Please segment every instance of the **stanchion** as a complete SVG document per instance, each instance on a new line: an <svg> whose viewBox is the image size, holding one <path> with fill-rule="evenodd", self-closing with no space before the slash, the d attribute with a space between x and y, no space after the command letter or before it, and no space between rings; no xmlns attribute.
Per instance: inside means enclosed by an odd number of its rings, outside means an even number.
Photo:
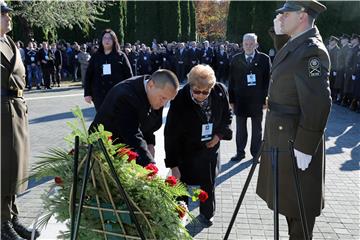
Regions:
<svg viewBox="0 0 360 240"><path fill-rule="evenodd" d="M232 229L233 225L235 221L239 210L241 206L242 202L244 198L249 185L253 175L256 168L257 163L259 162L258 159L259 159L263 149L264 143L264 141L262 141L260 148L260 149L257 154L253 159L252 165L247 178L245 184L241 193L238 201L233 214L226 233L224 237L224 240L227 240L229 236Z"/></svg>
<svg viewBox="0 0 360 240"><path fill-rule="evenodd" d="M70 230L71 234L71 238L69 239L73 239L74 230L75 224L75 208L77 189L77 183L78 179L77 174L78 166L79 148L79 136L75 136L74 156L73 171L73 187L72 191L71 208L71 228Z"/></svg>
<svg viewBox="0 0 360 240"><path fill-rule="evenodd" d="M295 184L297 199L300 215L304 237L305 240L310 240L309 232L306 219L306 215L305 210L302 193L302 190L300 182L298 173L297 162L294 154L294 150L293 141L289 141L289 149L292 160L294 180Z"/></svg>
<svg viewBox="0 0 360 240"><path fill-rule="evenodd" d="M278 148L271 147L271 158L273 170L273 200L274 228L274 240L278 240L279 238L279 205L278 201L279 199L278 197L279 193L278 184L279 186L278 175L278 152L279 152Z"/></svg>
<svg viewBox="0 0 360 240"><path fill-rule="evenodd" d="M79 228L83 204L84 202L86 188L87 182L89 176L90 168L90 164L91 160L92 152L93 145L91 143L88 147L87 156L84 173L82 186L80 194L79 206L78 213L76 219L74 230L72 234L72 240L76 240L77 238Z"/></svg>

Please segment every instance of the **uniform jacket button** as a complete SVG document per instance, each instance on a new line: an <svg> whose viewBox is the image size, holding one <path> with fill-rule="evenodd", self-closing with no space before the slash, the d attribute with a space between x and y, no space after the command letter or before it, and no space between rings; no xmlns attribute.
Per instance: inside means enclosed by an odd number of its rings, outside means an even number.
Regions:
<svg viewBox="0 0 360 240"><path fill-rule="evenodd" d="M281 126L278 127L279 130L283 130L283 127Z"/></svg>
<svg viewBox="0 0 360 240"><path fill-rule="evenodd" d="M12 86L10 86L10 89L13 90L15 88Z"/></svg>

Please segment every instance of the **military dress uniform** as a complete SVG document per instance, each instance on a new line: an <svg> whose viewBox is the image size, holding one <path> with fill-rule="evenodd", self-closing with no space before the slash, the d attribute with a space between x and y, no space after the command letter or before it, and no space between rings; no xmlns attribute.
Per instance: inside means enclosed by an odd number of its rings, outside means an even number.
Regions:
<svg viewBox="0 0 360 240"><path fill-rule="evenodd" d="M28 109L25 101L23 97L23 91L26 87L25 72L25 68L20 53L12 39L5 35L0 40L1 64L1 158L1 239L8 240L6 239L16 240L25 238L28 239L30 231L20 224L17 217L18 211L15 201L15 195L26 190L27 186L27 181L23 181L28 175L29 154L28 121ZM11 11L5 3L1 3L1 14ZM35 231L35 238L39 236L39 232Z"/></svg>
<svg viewBox="0 0 360 240"><path fill-rule="evenodd" d="M324 131L331 105L331 101L328 76L330 67L329 55L316 26L295 38L288 41L286 45L282 47L275 57L272 67L272 73L269 87L268 100L269 107L266 116L264 140L265 140L264 151L268 150L272 147L277 147L280 153L278 158L279 170L279 213L287 217L290 235L295 234L299 240L303 238L301 229L291 229L293 219L300 219L296 195L291 158L289 153L288 141L293 140L295 149L312 156L311 162L308 169L299 173L308 225L311 233L313 228L316 216L319 216L324 205L324 195L325 158ZM256 193L267 203L269 208L273 210L273 178L272 165L269 152L262 152Z"/></svg>

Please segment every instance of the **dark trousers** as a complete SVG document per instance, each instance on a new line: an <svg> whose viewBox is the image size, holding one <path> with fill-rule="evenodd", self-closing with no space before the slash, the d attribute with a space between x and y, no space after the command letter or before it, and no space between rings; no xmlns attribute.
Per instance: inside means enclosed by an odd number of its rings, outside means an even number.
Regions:
<svg viewBox="0 0 360 240"><path fill-rule="evenodd" d="M6 196L1 196L1 223L11 220L13 214L14 215L18 215L18 211L17 207L15 203L15 195L4 195Z"/></svg>
<svg viewBox="0 0 360 240"><path fill-rule="evenodd" d="M304 238L302 226L300 218L298 218L286 217L287 222L288 224L288 228L289 240L303 240ZM312 217L307 216L307 223L310 236L310 239L312 239L312 234L315 222L315 215L314 217L310 216Z"/></svg>
<svg viewBox="0 0 360 240"><path fill-rule="evenodd" d="M249 117L236 116L236 137L237 155L241 155L239 156L245 155L245 149L247 142L248 135L247 128L247 118ZM261 124L262 120L262 114L260 116L252 117L251 116L252 127L252 131L251 142L250 151L253 157L256 155L259 150L261 144L262 132L262 128Z"/></svg>

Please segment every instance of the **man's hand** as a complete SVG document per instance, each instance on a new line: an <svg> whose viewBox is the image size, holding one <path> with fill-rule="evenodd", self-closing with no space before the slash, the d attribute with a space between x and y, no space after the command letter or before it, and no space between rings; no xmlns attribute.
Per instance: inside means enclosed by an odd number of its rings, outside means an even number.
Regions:
<svg viewBox="0 0 360 240"><path fill-rule="evenodd" d="M294 148L294 152L297 162L298 168L304 171L307 169L312 159L312 156L301 152L295 149Z"/></svg>
<svg viewBox="0 0 360 240"><path fill-rule="evenodd" d="M220 140L220 138L215 134L212 139L212 140L206 143L206 147L209 148L211 148L215 146Z"/></svg>
<svg viewBox="0 0 360 240"><path fill-rule="evenodd" d="M274 30L276 34L277 35L281 35L283 34L281 30L281 25L280 18L282 14L279 13L273 21L274 25Z"/></svg>
<svg viewBox="0 0 360 240"><path fill-rule="evenodd" d="M153 144L148 144L147 146L149 151L154 159L155 156L155 148Z"/></svg>
<svg viewBox="0 0 360 240"><path fill-rule="evenodd" d="M178 167L174 167L170 170L172 171L172 176L173 176L179 180L180 180L181 176L181 175L180 171Z"/></svg>
<svg viewBox="0 0 360 240"><path fill-rule="evenodd" d="M85 96L84 99L87 103L91 104L92 102L92 97L90 96Z"/></svg>

